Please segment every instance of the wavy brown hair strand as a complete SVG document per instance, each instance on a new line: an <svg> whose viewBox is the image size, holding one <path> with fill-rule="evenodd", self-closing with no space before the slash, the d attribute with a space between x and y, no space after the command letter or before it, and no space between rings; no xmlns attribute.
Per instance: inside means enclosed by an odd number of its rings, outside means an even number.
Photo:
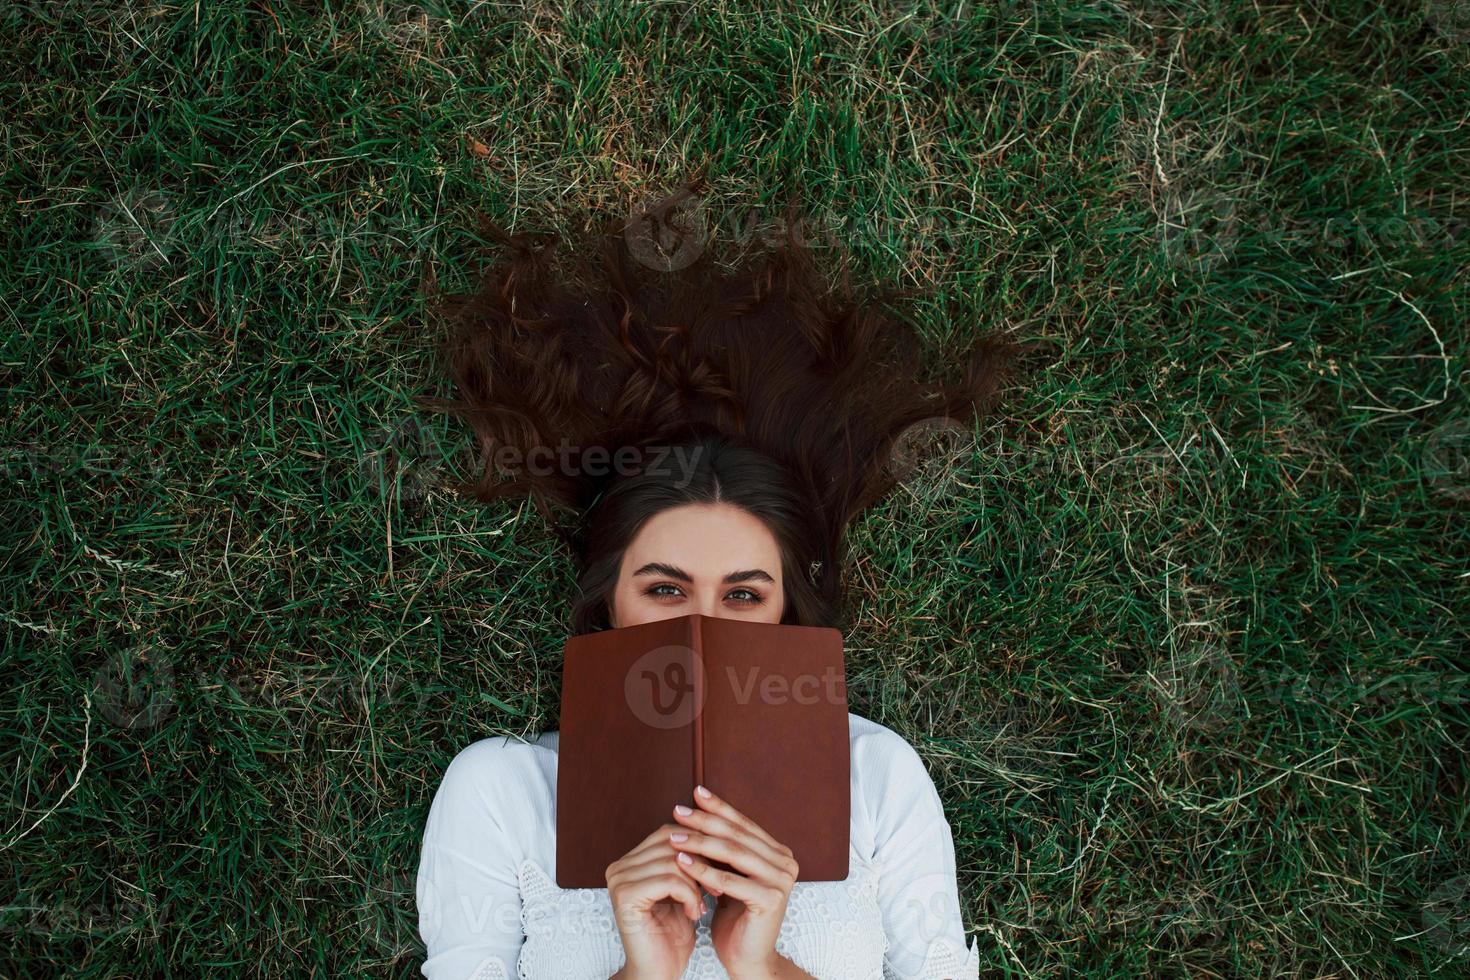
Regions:
<svg viewBox="0 0 1470 980"><path fill-rule="evenodd" d="M485 217L482 226L503 252L468 293L444 295L429 281L431 307L448 322L440 355L456 397L417 399L423 407L460 416L474 432L484 463L475 480L458 488L484 501L528 494L577 552L584 590L575 607L579 627L606 626L606 603L622 550L648 515L679 502L729 500L764 518L782 546L794 621L832 620L839 601L844 535L851 522L892 488L897 478L890 463L895 441L914 424L938 417L966 424L993 405L1023 349L1000 335L983 335L960 357L947 357L949 376L925 381L926 357L914 331L890 310L895 291L858 294L843 256L832 276L821 271L799 236L795 209L788 209L785 238L727 271L716 268L710 250L678 272L655 270L631 260L619 225L610 223L572 244L513 233ZM684 487L644 468L622 474L582 463L625 450L675 444L700 451ZM564 447L571 453L563 465L533 470L500 467L498 458L525 460L536 447ZM700 186L697 179L676 193L687 195Z"/></svg>

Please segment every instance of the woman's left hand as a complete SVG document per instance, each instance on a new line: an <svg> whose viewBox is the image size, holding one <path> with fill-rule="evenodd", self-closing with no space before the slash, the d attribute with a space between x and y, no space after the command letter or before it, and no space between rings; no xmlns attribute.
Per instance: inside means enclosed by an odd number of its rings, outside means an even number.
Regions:
<svg viewBox="0 0 1470 980"><path fill-rule="evenodd" d="M788 899L799 870L791 849L777 842L756 823L704 787L697 787L694 795L699 808L675 807L675 820L687 829L684 841L677 832L670 836L680 864L719 901L711 926L711 942L723 966L734 980L746 977L775 977L787 972L787 962L774 948L786 911ZM700 855L727 863L735 872L720 870L709 865Z"/></svg>

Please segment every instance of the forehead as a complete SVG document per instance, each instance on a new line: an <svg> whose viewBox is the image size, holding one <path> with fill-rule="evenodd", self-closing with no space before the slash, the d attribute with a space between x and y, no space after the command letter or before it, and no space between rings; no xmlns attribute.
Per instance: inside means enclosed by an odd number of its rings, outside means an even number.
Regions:
<svg viewBox="0 0 1470 980"><path fill-rule="evenodd" d="M726 504L688 504L664 510L644 523L624 555L623 570L629 574L645 563L655 561L677 566L696 577L722 575L730 571L760 568L779 578L779 548L773 536L763 522L742 509Z"/></svg>

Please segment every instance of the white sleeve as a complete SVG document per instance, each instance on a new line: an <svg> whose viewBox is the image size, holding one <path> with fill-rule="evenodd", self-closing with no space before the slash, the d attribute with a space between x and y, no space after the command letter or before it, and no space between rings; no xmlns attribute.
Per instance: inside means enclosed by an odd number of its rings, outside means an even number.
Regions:
<svg viewBox="0 0 1470 980"><path fill-rule="evenodd" d="M886 771L873 774L884 787L875 818L875 861L879 874L879 902L889 948L884 958L884 980L979 980L979 939L967 946L959 899L952 834L932 781L917 751L900 736L889 732L871 762Z"/></svg>
<svg viewBox="0 0 1470 980"><path fill-rule="evenodd" d="M459 752L452 760L433 799L424 836L416 886L419 931L428 952L421 971L428 980L510 980L516 976L516 965L523 939L518 871L520 857L509 830L516 815L507 812L506 802L520 797L505 788L520 778L517 755L525 746L501 737L480 740Z"/></svg>

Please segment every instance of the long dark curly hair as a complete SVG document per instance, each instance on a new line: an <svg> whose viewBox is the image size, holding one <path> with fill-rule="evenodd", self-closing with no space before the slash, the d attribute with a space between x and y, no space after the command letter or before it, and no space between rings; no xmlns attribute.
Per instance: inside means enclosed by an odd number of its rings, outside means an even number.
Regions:
<svg viewBox="0 0 1470 980"><path fill-rule="evenodd" d="M685 252L678 263L661 264L630 246L678 233L677 210L698 197L704 180L698 176L627 223L613 220L558 255L558 241L511 232L483 216L484 231L504 249L470 293L444 294L429 280L430 304L449 324L440 353L457 398L419 397L421 406L464 418L475 434L484 468L474 481L455 486L485 502L527 494L571 547L579 567L579 592L571 612L576 633L606 628L623 552L644 521L668 506L722 500L752 512L771 529L782 551L786 623L837 626L841 612L844 534L851 521L895 486L894 440L930 419L966 425L992 405L1023 348L996 333L979 336L967 350L943 352L945 371L932 372L913 330L890 310L897 291L854 291L848 261L840 253L830 275L818 268L801 236L798 210L788 206L784 237L729 269L719 269L708 248L688 262L688 238L674 243ZM637 239L642 221L654 234Z"/></svg>

